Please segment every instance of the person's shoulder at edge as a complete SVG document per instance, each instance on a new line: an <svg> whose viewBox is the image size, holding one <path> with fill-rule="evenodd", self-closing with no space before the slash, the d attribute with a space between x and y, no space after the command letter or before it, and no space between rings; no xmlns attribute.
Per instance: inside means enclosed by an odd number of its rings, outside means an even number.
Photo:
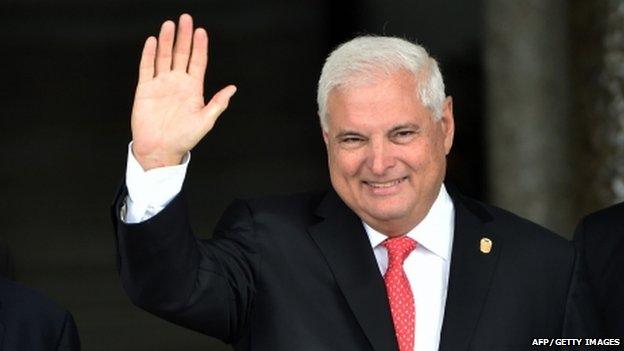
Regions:
<svg viewBox="0 0 624 351"><path fill-rule="evenodd" d="M624 244L624 235L621 234L624 232L624 202L593 212L583 217L582 217L578 224L574 233L574 241L579 248L590 261L593 267L597 262L602 265L607 263L609 257L617 256L618 247Z"/></svg>
<svg viewBox="0 0 624 351"><path fill-rule="evenodd" d="M0 276L0 322L4 328L4 341L7 342L7 338L28 338L27 342L31 345L36 345L40 342L53 341L60 344L49 346L60 347L68 343L76 347L71 350L79 349L77 331L72 315L52 299L44 294L13 281ZM38 337L42 340L33 340Z"/></svg>
<svg viewBox="0 0 624 351"><path fill-rule="evenodd" d="M42 318L49 319L53 318L64 319L69 312L63 308L51 298L37 291L27 287L19 283L0 277L0 309L5 311L2 315L7 316L7 311L16 313L13 316L25 321L36 321Z"/></svg>
<svg viewBox="0 0 624 351"><path fill-rule="evenodd" d="M624 202L622 202L617 204L601 209L587 215L582 218L581 222L587 225L597 225L610 226L618 222L624 224Z"/></svg>

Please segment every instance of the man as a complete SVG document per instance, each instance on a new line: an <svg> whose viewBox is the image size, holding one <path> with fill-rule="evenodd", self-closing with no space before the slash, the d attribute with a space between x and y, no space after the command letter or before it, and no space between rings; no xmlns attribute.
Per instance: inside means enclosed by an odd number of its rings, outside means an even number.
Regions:
<svg viewBox="0 0 624 351"><path fill-rule="evenodd" d="M80 351L79 336L73 319L70 313L60 307L50 299L43 295L9 279L14 279L14 264L9 248L5 241L1 240L0 245L0 351Z"/></svg>
<svg viewBox="0 0 624 351"><path fill-rule="evenodd" d="M193 236L187 221L182 184L190 150L208 133L236 90L233 85L220 90L205 106L202 94L208 37L203 29L193 31L191 17L183 14L174 37L175 23L165 21L158 38L148 37L144 47L131 123L133 138L129 152L126 185L117 196L113 212L119 245L119 262L123 284L131 299L138 305L163 318L232 343L237 350L453 350L527 350L534 338L582 335L590 326L579 318L583 295L578 293L575 252L569 243L536 225L504 211L464 197L443 185L447 157L453 143L454 123L451 98L444 95L444 85L437 64L423 48L398 38L361 37L344 44L329 56L319 79L318 104L333 190L319 194L305 194L234 202L220 220L212 240L202 241Z"/></svg>
<svg viewBox="0 0 624 351"><path fill-rule="evenodd" d="M80 351L80 345L78 333L73 319L70 313L60 307L46 296L27 288L4 277L0 277L0 351Z"/></svg>
<svg viewBox="0 0 624 351"><path fill-rule="evenodd" d="M624 202L586 216L579 224L575 234L575 241L580 249L584 261L589 283L607 337L624 339Z"/></svg>

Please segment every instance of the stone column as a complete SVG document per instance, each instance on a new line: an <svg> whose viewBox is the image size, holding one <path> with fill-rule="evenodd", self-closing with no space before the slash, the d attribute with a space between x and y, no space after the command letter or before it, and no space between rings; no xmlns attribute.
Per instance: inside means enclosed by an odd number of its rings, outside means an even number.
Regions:
<svg viewBox="0 0 624 351"><path fill-rule="evenodd" d="M571 47L573 87L573 107L574 119L577 127L575 151L577 178L577 189L579 189L577 212L580 215L617 202L624 201L624 0L573 0L570 9Z"/></svg>
<svg viewBox="0 0 624 351"><path fill-rule="evenodd" d="M574 200L571 190L573 176L570 172L570 156L568 144L569 125L567 50L567 2L563 0L485 0L484 53L486 81L486 124L489 189L490 201L569 237L574 220L572 214Z"/></svg>

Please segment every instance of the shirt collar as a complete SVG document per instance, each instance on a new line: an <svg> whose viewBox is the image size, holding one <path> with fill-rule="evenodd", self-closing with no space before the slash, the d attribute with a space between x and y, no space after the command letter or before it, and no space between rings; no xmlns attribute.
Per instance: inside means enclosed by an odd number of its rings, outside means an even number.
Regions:
<svg viewBox="0 0 624 351"><path fill-rule="evenodd" d="M454 208L453 203L443 183L437 197L429 211L420 223L410 230L406 235L418 242L419 245L445 260L449 260L451 255L454 227ZM363 222L364 226L369 238L372 247L375 248L388 238L386 235L378 232L367 224Z"/></svg>

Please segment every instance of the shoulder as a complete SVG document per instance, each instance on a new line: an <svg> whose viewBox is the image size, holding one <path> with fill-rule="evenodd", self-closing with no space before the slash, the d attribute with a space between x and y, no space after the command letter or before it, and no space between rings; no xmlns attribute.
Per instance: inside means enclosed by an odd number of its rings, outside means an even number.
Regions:
<svg viewBox="0 0 624 351"><path fill-rule="evenodd" d="M597 227L607 229L611 228L614 226L619 226L620 228L624 226L624 202L603 209L595 212L588 215L582 219L582 225L593 227Z"/></svg>
<svg viewBox="0 0 624 351"><path fill-rule="evenodd" d="M327 191L320 191L316 192L307 192L285 195L277 195L235 200L226 212L234 210L234 212L247 212L255 218L263 219L262 218L278 216L282 219L291 218L309 218L313 216L320 203L327 193Z"/></svg>
<svg viewBox="0 0 624 351"><path fill-rule="evenodd" d="M4 278L0 277L0 314L5 320L8 319L12 322L23 322L31 324L56 323L62 324L67 317L68 312L51 299L43 294L17 283Z"/></svg>
<svg viewBox="0 0 624 351"><path fill-rule="evenodd" d="M241 233L256 233L258 229L269 229L276 230L289 228L288 230L304 228L318 221L315 211L324 195L324 192L290 194L288 195L277 195L235 200L230 204L222 215L215 228L215 234L222 232L234 230Z"/></svg>
<svg viewBox="0 0 624 351"><path fill-rule="evenodd" d="M624 244L624 203L620 203L592 213L584 217L578 224L575 234L575 241L582 246L594 249L596 247L611 251Z"/></svg>
<svg viewBox="0 0 624 351"><path fill-rule="evenodd" d="M283 195L274 195L261 197L251 198L245 200L249 205L251 209L266 212L314 212L320 202L328 191L319 191L317 192L305 192Z"/></svg>
<svg viewBox="0 0 624 351"><path fill-rule="evenodd" d="M77 329L71 314L43 294L4 278L0 278L0 321L4 327L3 331L2 346L8 350L80 350L80 343Z"/></svg>

